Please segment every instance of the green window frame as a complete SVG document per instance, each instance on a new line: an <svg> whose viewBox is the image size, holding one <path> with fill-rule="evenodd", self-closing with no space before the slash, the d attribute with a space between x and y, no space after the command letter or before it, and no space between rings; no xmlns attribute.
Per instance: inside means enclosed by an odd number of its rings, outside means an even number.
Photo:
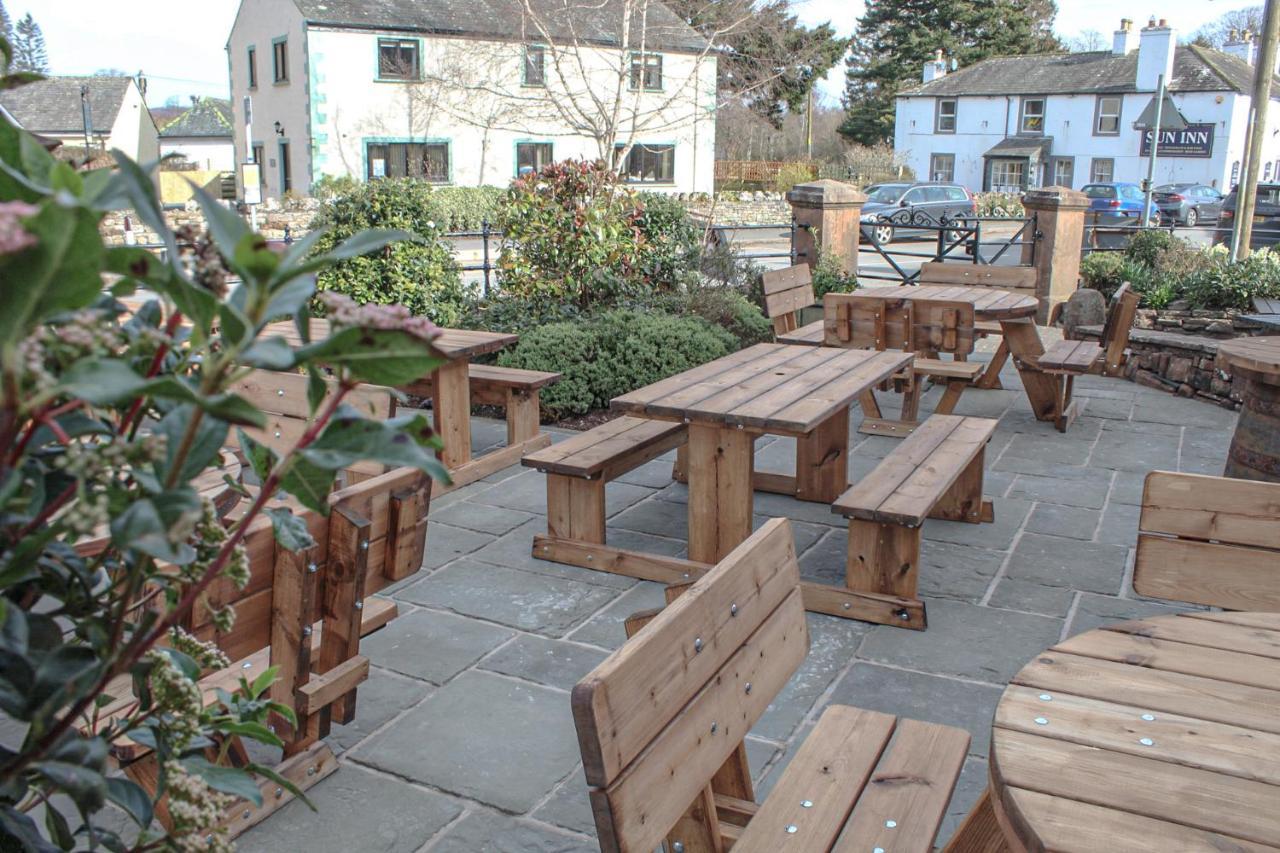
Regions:
<svg viewBox="0 0 1280 853"><path fill-rule="evenodd" d="M655 53L641 53L637 52L630 55L630 90L663 91L663 58L661 54Z"/></svg>
<svg viewBox="0 0 1280 853"><path fill-rule="evenodd" d="M272 40L272 61L273 83L278 84L289 82L288 67L288 36L282 36Z"/></svg>
<svg viewBox="0 0 1280 853"><path fill-rule="evenodd" d="M421 43L418 39L389 37L381 37L376 40L377 58L377 79L389 81L418 81L422 78Z"/></svg>

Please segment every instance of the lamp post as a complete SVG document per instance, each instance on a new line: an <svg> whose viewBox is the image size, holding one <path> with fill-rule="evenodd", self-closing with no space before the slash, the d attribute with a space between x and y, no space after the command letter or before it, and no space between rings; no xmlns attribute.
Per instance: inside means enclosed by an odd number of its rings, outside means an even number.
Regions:
<svg viewBox="0 0 1280 853"><path fill-rule="evenodd" d="M1245 168L1242 182L1237 191L1236 222L1234 226L1232 256L1237 259L1244 259L1249 254L1257 190L1259 167L1267 134L1267 115L1277 51L1277 41L1280 36L1280 1L1267 0L1265 8L1264 30L1255 69L1255 79L1250 108L1249 142L1245 157Z"/></svg>

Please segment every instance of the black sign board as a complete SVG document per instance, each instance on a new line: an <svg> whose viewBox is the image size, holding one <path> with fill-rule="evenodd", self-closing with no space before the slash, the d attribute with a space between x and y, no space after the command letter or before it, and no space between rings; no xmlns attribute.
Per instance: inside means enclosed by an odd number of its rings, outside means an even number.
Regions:
<svg viewBox="0 0 1280 853"><path fill-rule="evenodd" d="M1161 130L1160 142L1156 157L1200 157L1207 158L1212 156L1213 138L1216 125L1212 123L1189 124L1182 130ZM1140 156L1150 156L1151 142L1154 131L1148 130L1142 132Z"/></svg>

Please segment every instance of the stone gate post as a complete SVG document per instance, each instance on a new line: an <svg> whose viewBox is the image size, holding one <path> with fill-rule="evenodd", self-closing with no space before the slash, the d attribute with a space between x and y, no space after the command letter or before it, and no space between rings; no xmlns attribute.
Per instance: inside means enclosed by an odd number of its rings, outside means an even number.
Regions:
<svg viewBox="0 0 1280 853"><path fill-rule="evenodd" d="M1038 244L1033 247L1030 241L1023 244L1022 263L1033 265L1037 271L1036 293L1040 303L1036 319L1038 323L1045 324L1053 306L1067 300L1077 288L1082 249L1085 212L1089 206L1089 199L1082 193L1062 186L1052 186L1028 191L1023 200L1028 216L1035 215Z"/></svg>
<svg viewBox="0 0 1280 853"><path fill-rule="evenodd" d="M851 184L829 179L822 180L796 185L786 195L798 227L795 238L797 263L806 263L812 268L818 263L818 247L837 256L846 274L856 272L857 266L861 208L868 197Z"/></svg>

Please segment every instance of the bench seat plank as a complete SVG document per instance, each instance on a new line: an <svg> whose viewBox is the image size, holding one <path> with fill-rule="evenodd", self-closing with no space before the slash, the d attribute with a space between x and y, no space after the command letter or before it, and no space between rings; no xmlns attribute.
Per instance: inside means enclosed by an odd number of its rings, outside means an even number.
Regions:
<svg viewBox="0 0 1280 853"><path fill-rule="evenodd" d="M1042 370L1076 373L1089 373L1094 369L1103 354L1101 346L1095 342L1063 340L1050 345L1046 351L1037 361Z"/></svg>
<svg viewBox="0 0 1280 853"><path fill-rule="evenodd" d="M523 457L522 464L548 473L593 478L601 474L609 466L619 461L634 461L634 457L646 455L651 459L683 443L686 428L683 424L626 416L622 416L593 429ZM643 464L644 459L627 467Z"/></svg>
<svg viewBox="0 0 1280 853"><path fill-rule="evenodd" d="M822 345L825 337L824 320L817 320L789 332L777 335L776 339L778 343Z"/></svg>
<svg viewBox="0 0 1280 853"><path fill-rule="evenodd" d="M969 381L975 380L982 375L986 367L982 362L950 361L917 357L913 363L913 369L916 374L939 378L964 380Z"/></svg>
<svg viewBox="0 0 1280 853"><path fill-rule="evenodd" d="M485 384L506 388L517 388L527 390L540 389L557 382L563 377L561 373L540 371L473 363L468 365L470 381L474 384Z"/></svg>

